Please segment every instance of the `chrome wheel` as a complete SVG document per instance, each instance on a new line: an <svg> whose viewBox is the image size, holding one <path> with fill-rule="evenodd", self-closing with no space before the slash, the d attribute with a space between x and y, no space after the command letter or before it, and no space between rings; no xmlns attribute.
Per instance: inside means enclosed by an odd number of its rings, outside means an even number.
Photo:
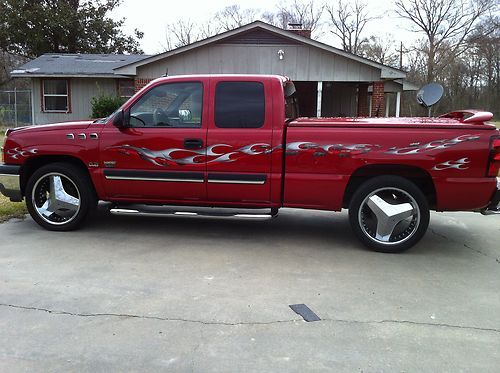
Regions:
<svg viewBox="0 0 500 373"><path fill-rule="evenodd" d="M38 216L44 221L52 225L63 225L69 223L77 217L81 207L81 199L80 192L74 182L68 177L60 173L53 172L44 175L37 180L32 190L31 196L32 204Z"/></svg>
<svg viewBox="0 0 500 373"><path fill-rule="evenodd" d="M420 224L421 214L419 206L415 199L407 192L401 189L393 187L380 188L368 194L361 203L358 213L358 223L363 233L370 239L379 244L388 245L398 245L410 239L417 231Z"/></svg>

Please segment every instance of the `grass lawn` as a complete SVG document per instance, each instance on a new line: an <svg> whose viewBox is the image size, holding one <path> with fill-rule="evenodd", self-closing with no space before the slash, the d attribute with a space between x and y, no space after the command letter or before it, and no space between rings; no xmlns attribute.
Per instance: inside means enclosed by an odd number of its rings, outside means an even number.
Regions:
<svg viewBox="0 0 500 373"><path fill-rule="evenodd" d="M12 202L6 197L0 194L0 223L4 222L12 218L23 218L27 212L24 202ZM0 127L0 146L3 146L4 140L5 128ZM0 154L0 160L3 161L3 156L4 155Z"/></svg>

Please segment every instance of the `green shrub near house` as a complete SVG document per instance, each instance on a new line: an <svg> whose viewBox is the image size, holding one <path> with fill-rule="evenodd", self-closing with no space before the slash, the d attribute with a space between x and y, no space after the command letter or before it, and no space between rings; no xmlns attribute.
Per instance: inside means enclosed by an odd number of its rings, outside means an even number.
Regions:
<svg viewBox="0 0 500 373"><path fill-rule="evenodd" d="M92 118L103 118L108 116L120 107L127 99L121 97L103 94L92 98L91 102L92 108Z"/></svg>

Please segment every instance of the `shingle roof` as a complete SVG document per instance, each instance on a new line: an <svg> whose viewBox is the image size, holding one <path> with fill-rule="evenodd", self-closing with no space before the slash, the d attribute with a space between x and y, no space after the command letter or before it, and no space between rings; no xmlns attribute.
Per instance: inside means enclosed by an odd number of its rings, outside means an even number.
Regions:
<svg viewBox="0 0 500 373"><path fill-rule="evenodd" d="M45 54L33 60L32 60L12 71L11 75L16 77L57 76L85 76L120 77L114 73L113 69L125 65L150 57L148 55L100 54Z"/></svg>

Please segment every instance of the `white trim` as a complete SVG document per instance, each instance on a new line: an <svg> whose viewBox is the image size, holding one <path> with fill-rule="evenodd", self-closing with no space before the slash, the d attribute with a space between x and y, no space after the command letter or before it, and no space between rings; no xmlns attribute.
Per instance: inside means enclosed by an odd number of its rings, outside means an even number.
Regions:
<svg viewBox="0 0 500 373"><path fill-rule="evenodd" d="M323 83L322 81L318 81L317 84L317 110L316 115L318 118L321 117L322 107L322 97Z"/></svg>
<svg viewBox="0 0 500 373"><path fill-rule="evenodd" d="M400 116L400 112L401 98L401 92L396 92L396 109L395 116L398 117Z"/></svg>

